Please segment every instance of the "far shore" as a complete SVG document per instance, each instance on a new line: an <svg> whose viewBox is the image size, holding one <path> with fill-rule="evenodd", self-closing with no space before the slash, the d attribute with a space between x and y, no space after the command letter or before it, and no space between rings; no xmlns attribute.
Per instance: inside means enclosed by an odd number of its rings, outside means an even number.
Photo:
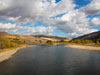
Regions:
<svg viewBox="0 0 100 75"><path fill-rule="evenodd" d="M0 52L0 62L4 62L3 61L8 59L12 57L13 55L14 54L19 50L22 48L26 47L27 46L23 46L18 48L12 49L5 49L5 50Z"/></svg>
<svg viewBox="0 0 100 75"><path fill-rule="evenodd" d="M100 50L100 47L91 46L79 45L69 44L64 47L67 47L79 49L88 50Z"/></svg>

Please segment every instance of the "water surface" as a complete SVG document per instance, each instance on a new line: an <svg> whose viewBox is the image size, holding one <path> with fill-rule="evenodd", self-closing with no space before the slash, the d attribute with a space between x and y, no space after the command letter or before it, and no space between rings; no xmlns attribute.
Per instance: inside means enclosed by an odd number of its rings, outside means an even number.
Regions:
<svg viewBox="0 0 100 75"><path fill-rule="evenodd" d="M5 62L0 63L0 75L100 75L100 51L96 51L82 50L69 48L65 47L62 45L53 46L47 45L42 45L36 44L38 45L33 45L29 47L25 48L24 48L20 50L15 54L14 53L13 57L8 60L4 61Z"/></svg>

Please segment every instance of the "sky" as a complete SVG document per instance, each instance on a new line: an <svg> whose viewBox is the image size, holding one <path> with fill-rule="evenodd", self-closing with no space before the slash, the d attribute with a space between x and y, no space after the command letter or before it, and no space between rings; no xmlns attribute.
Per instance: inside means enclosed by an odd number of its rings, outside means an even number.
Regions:
<svg viewBox="0 0 100 75"><path fill-rule="evenodd" d="M94 32L99 31L100 29L100 0L0 0L0 31L4 31L10 33L22 34L26 34L31 35L29 34L38 35L53 35L67 37L76 37L80 36Z"/></svg>

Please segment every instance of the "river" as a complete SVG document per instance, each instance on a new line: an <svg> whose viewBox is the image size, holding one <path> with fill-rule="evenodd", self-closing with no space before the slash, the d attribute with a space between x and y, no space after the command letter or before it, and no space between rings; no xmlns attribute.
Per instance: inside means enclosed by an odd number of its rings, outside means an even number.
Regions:
<svg viewBox="0 0 100 75"><path fill-rule="evenodd" d="M84 50L74 49L66 47L62 46L64 45L60 45L54 46L48 45L36 44L38 45L34 45L21 49L9 59L5 61L0 63L0 75L100 75L100 51L96 51Z"/></svg>

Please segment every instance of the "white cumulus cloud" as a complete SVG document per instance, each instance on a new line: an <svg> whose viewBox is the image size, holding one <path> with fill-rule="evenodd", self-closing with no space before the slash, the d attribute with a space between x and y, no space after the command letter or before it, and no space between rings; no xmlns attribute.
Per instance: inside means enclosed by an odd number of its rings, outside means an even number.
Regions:
<svg viewBox="0 0 100 75"><path fill-rule="evenodd" d="M56 28L52 26L56 26L60 31L62 31L71 36L78 36L89 33L96 31L98 30L94 29L91 29L92 26L95 26L100 25L100 18L93 18L90 22L90 19L86 17L91 14L93 15L96 14L100 14L100 0L93 0L87 5L76 10L74 9L76 5L74 4L73 0L62 0L57 3L56 2L55 0L0 0L0 18L1 18L6 21L9 20L14 22L15 24L8 23L4 23L0 22L0 30L4 30L6 31L11 30L15 30L17 33L20 29L25 30L27 31L24 31L20 32L25 34L29 33L40 34L48 34L52 33L55 29ZM32 25L38 21L42 21L44 24L49 25L50 25L49 27L41 26L36 27L28 26L23 26L23 24L25 24L29 22L33 23ZM64 14L60 17L54 17L61 14Z"/></svg>
<svg viewBox="0 0 100 75"><path fill-rule="evenodd" d="M93 18L91 21L91 25L96 26L100 25L100 18Z"/></svg>
<svg viewBox="0 0 100 75"><path fill-rule="evenodd" d="M11 32L17 31L17 28L16 30L17 26L16 24L6 23L0 23L0 31L13 31Z"/></svg>
<svg viewBox="0 0 100 75"><path fill-rule="evenodd" d="M92 2L84 7L83 7L79 10L82 11L86 13L87 14L92 14L90 15L96 14L100 14L100 0L92 0Z"/></svg>

